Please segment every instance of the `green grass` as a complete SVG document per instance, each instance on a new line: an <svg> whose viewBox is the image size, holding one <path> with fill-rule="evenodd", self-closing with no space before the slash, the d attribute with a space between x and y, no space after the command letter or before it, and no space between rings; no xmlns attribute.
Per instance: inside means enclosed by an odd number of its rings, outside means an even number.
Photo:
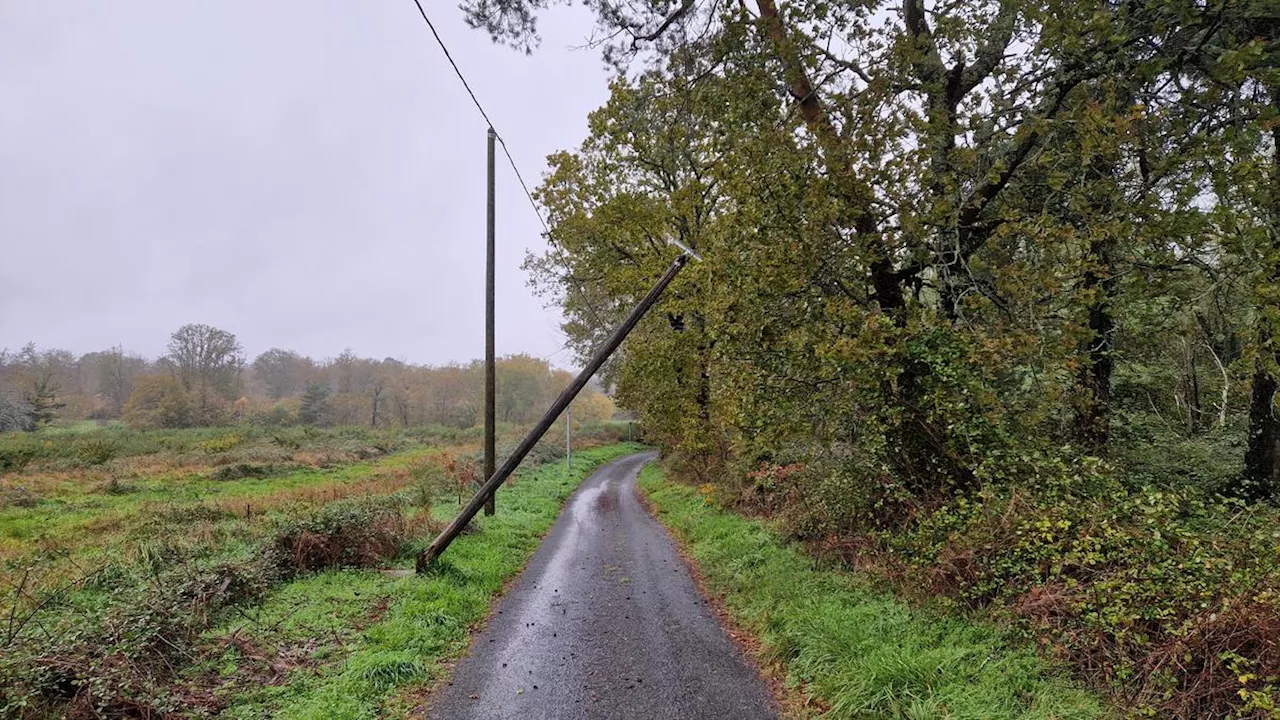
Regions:
<svg viewBox="0 0 1280 720"><path fill-rule="evenodd" d="M521 472L516 481L499 492L497 516L476 518L477 531L459 537L427 576L396 576L372 570L331 571L305 577L275 590L250 618L241 618L209 634L210 644L229 647L213 664L229 675L244 669L250 654L219 641L237 633L246 634L271 654L290 658L294 665L284 682L240 691L223 716L234 718L375 718L405 711L405 692L428 685L444 672L443 660L461 655L468 648L468 629L483 619L505 582L519 572L561 510L562 503L584 478L602 463L643 448L637 444L619 444L575 453L571 472L559 461ZM454 500L431 508L435 519L450 520L459 507ZM411 568L411 556L401 562L402 569ZM417 547L432 539L424 536Z"/></svg>
<svg viewBox="0 0 1280 720"><path fill-rule="evenodd" d="M761 523L717 508L694 488L667 481L658 467L651 465L643 470L639 480L662 520L680 538L703 573L708 590L721 597L734 620L758 636L767 655L785 665L789 681L830 707L825 717L977 720L1098 718L1108 715L1103 702L1062 678L1030 649L1021 646L996 628L938 611L913 608L839 570L822 567L800 550L783 542Z"/></svg>

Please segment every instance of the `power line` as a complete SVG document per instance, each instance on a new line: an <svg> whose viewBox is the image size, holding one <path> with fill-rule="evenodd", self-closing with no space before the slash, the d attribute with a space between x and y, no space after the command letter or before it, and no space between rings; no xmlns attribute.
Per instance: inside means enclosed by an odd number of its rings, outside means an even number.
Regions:
<svg viewBox="0 0 1280 720"><path fill-rule="evenodd" d="M413 0L416 6L439 46L476 107L499 143L528 201L544 230L544 234L549 244L556 250L561 263L564 267L566 280L575 285L585 301L585 305L600 329L605 329L604 323L581 287L574 279L564 250L553 238L548 225L536 203L505 141L478 99L426 12L420 0Z"/></svg>

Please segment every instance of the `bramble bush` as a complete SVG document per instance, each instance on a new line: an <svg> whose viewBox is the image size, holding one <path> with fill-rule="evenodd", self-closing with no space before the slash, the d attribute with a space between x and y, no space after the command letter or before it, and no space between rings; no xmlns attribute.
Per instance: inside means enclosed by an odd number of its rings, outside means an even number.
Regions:
<svg viewBox="0 0 1280 720"><path fill-rule="evenodd" d="M261 599L274 585L304 573L336 567L379 566L408 547L403 498L394 495L334 502L304 514L282 517L268 534L231 553L217 552L183 532L182 526L200 522L239 522L220 510L202 505L165 509L131 532L132 550L123 557L65 587L44 591L31 602L14 606L13 622L0 635L0 717L154 717L197 712L216 713L224 699L185 696L201 689L181 680L181 670L200 655L199 636L229 610ZM235 526L225 531L240 536L245 526Z"/></svg>

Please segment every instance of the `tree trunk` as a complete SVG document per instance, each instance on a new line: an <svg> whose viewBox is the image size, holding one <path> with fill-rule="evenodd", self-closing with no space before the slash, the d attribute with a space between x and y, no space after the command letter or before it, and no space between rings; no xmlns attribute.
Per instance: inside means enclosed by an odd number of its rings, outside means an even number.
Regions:
<svg viewBox="0 0 1280 720"><path fill-rule="evenodd" d="M1250 404L1248 446L1245 457L1245 468L1246 484L1242 495L1251 499L1262 499L1276 496L1280 490L1280 421L1276 417L1274 402L1277 391L1277 382L1260 360L1254 372ZM1268 340L1272 338L1266 337L1259 340ZM1269 336L1270 332L1259 334Z"/></svg>
<svg viewBox="0 0 1280 720"><path fill-rule="evenodd" d="M1272 299L1270 308L1264 301L1258 309L1257 329L1258 357L1255 363L1251 395L1247 452L1245 456L1245 484L1242 495L1251 499L1275 498L1280 495L1280 419L1276 416L1275 401L1278 381L1272 371L1280 361L1280 348L1273 324L1277 310ZM1274 293L1274 286L1280 282L1280 215L1280 125L1272 128L1273 153L1272 176L1268 210L1273 224L1269 231L1271 263L1268 292ZM1273 106L1280 110L1280 87L1270 87Z"/></svg>
<svg viewBox="0 0 1280 720"><path fill-rule="evenodd" d="M1088 321L1089 335L1086 341L1086 361L1080 369L1077 379L1082 395L1076 418L1076 435L1080 442L1096 452L1105 451L1110 439L1111 378L1114 366L1112 355L1114 343L1115 322L1110 310L1110 302L1116 291L1117 281L1114 270L1114 240L1102 237L1090 243L1090 263L1083 279L1083 288L1092 294L1088 308Z"/></svg>
<svg viewBox="0 0 1280 720"><path fill-rule="evenodd" d="M1198 374L1195 361L1195 345L1192 338L1183 337L1184 351L1184 361L1185 375L1183 383L1184 387L1184 397L1187 407L1187 414L1186 431L1189 437L1197 434L1201 426L1201 417L1203 413L1200 397L1200 388Z"/></svg>

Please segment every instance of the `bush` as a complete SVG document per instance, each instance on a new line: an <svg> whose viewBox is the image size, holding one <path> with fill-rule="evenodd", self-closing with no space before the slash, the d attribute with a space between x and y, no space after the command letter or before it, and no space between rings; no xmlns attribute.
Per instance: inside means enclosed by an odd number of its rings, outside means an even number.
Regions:
<svg viewBox="0 0 1280 720"><path fill-rule="evenodd" d="M0 510L8 507L29 508L35 507L41 499L24 486L17 486L9 488L0 489Z"/></svg>
<svg viewBox="0 0 1280 720"><path fill-rule="evenodd" d="M409 467L410 476L413 480L412 498L421 508L428 508L436 497L440 497L449 493L452 488L451 480L440 463L429 459L417 462Z"/></svg>
<svg viewBox="0 0 1280 720"><path fill-rule="evenodd" d="M30 432L36 430L37 426L34 409L26 402L9 396L0 392L0 433L9 432Z"/></svg>
<svg viewBox="0 0 1280 720"><path fill-rule="evenodd" d="M133 391L123 410L123 418L132 427L143 429L188 427L196 423L196 411L189 396L178 382L168 375L161 374L140 377L135 380Z"/></svg>
<svg viewBox="0 0 1280 720"><path fill-rule="evenodd" d="M142 559L146 575L115 578L112 605L81 608L79 613L52 613L37 633L31 624L9 637L0 658L0 716L85 718L177 716L191 710L167 691L182 666L194 656L198 637L220 610L259 598L276 579L274 566L260 558L237 562L220 561L201 565L183 561L181 549L155 546Z"/></svg>
<svg viewBox="0 0 1280 720"><path fill-rule="evenodd" d="M123 482L117 478L112 478L100 487L100 491L106 494L115 496L131 494L138 491L138 487L135 483Z"/></svg>
<svg viewBox="0 0 1280 720"><path fill-rule="evenodd" d="M277 404L267 410L250 414L249 423L257 427L278 428L291 426L296 422L296 418L290 410L282 405Z"/></svg>
<svg viewBox="0 0 1280 720"><path fill-rule="evenodd" d="M24 436L10 436L8 437L0 437L0 473L9 472L20 472L34 459L41 454L41 447Z"/></svg>
<svg viewBox="0 0 1280 720"><path fill-rule="evenodd" d="M1118 483L1108 492L1081 492L1052 487L1032 489L988 489L925 512L911 530L879 533L879 542L912 585L975 607L994 606L1017 617L1029 634L1053 654L1074 661L1095 684L1119 694L1125 703L1166 718L1239 717L1246 707L1261 707L1280 698L1268 687L1280 682L1280 648L1273 642L1280 625L1280 559L1275 552L1280 523L1275 510L1212 497L1191 489L1147 488L1133 493Z"/></svg>
<svg viewBox="0 0 1280 720"><path fill-rule="evenodd" d="M288 466L269 464L235 463L220 467L209 474L208 479L216 481L231 481L249 478L255 478L259 479L286 474L292 469Z"/></svg>
<svg viewBox="0 0 1280 720"><path fill-rule="evenodd" d="M405 525L399 498L389 497L329 504L306 516L288 521L277 531L268 551L283 575L290 576L298 573L337 567L376 567L398 554L406 540Z"/></svg>
<svg viewBox="0 0 1280 720"><path fill-rule="evenodd" d="M72 452L77 463L84 466L94 466L104 464L118 455L121 448L111 437L95 436L86 438L73 444Z"/></svg>
<svg viewBox="0 0 1280 720"><path fill-rule="evenodd" d="M195 448L208 454L213 454L224 453L233 449L241 445L245 439L241 434L231 434L210 439L196 444Z"/></svg>

